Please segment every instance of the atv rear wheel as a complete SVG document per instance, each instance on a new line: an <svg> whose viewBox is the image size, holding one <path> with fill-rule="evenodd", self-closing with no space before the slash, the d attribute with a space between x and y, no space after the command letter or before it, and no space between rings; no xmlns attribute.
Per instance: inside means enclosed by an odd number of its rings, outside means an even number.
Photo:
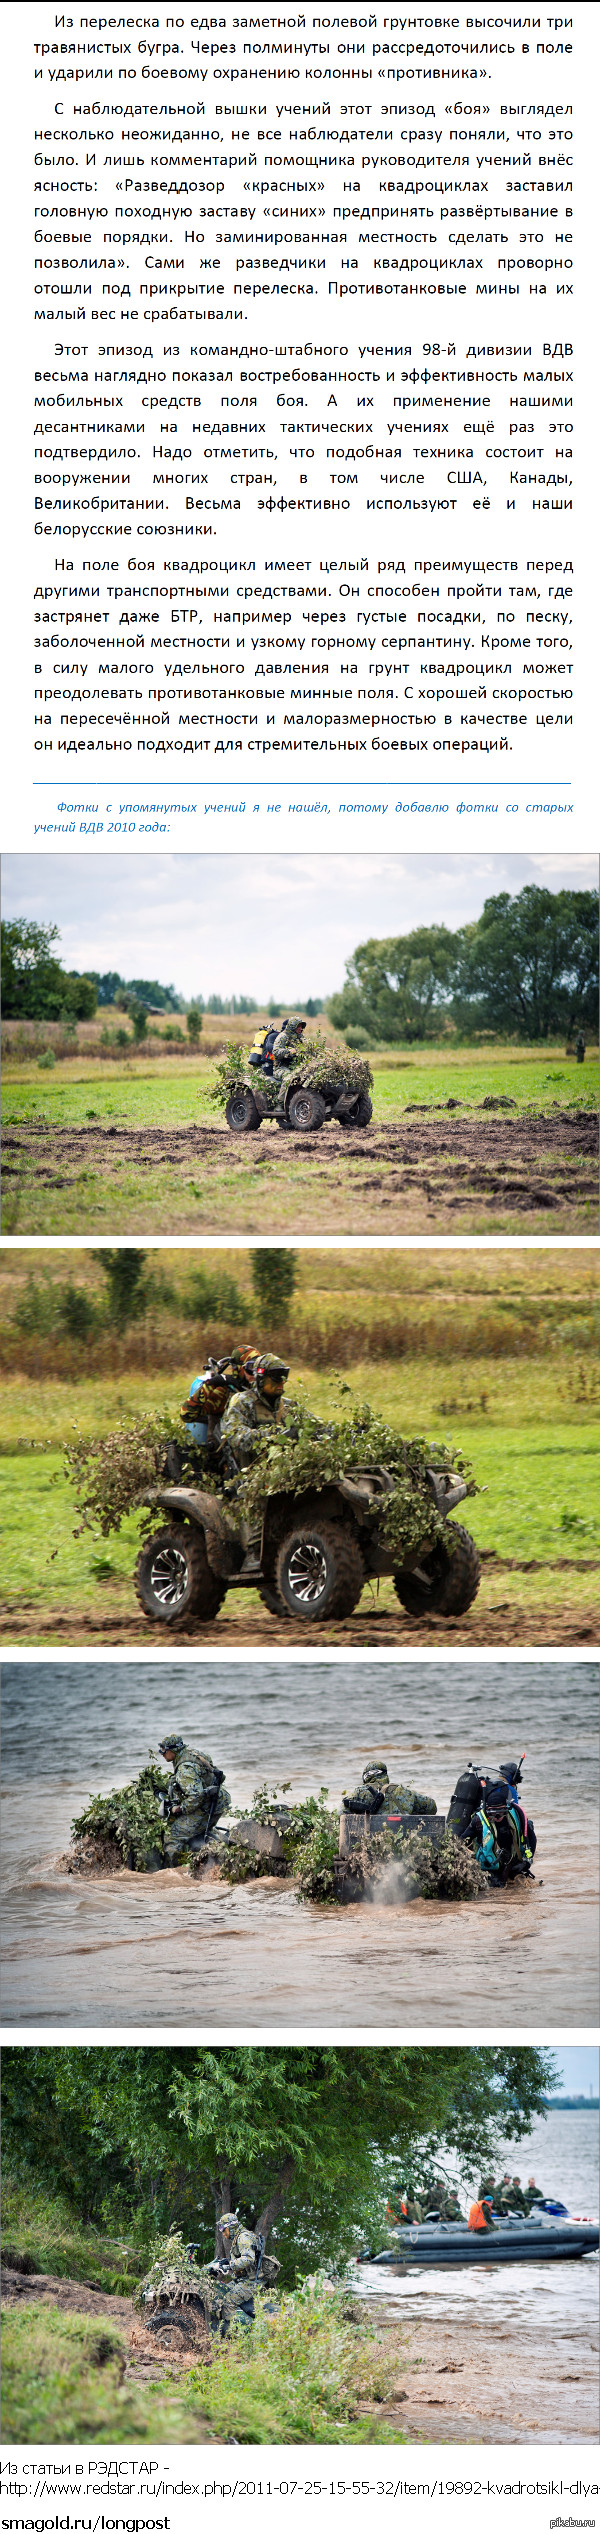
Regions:
<svg viewBox="0 0 600 2534"><path fill-rule="evenodd" d="M276 1585L284 1608L296 1618L321 1621L349 1616L359 1601L364 1579L364 1566L360 1545L350 1530L339 1523L316 1523L303 1528L295 1527L285 1537L278 1552L276 1566Z"/></svg>
<svg viewBox="0 0 600 2534"><path fill-rule="evenodd" d="M173 1629L186 1626L194 1618L209 1620L216 1616L227 1588L210 1568L203 1533L199 1528L181 1524L163 1530L146 1543L140 1552L135 1572L135 1591L145 1615Z"/></svg>
<svg viewBox="0 0 600 2534"><path fill-rule="evenodd" d="M451 1523L448 1528L452 1542L452 1554L449 1559L440 1545L422 1560L423 1570L431 1579L427 1585L416 1575L396 1573L394 1578L395 1588L399 1599L412 1617L419 1618L429 1615L458 1616L466 1612L478 1592L481 1570L479 1554L471 1536L462 1525Z"/></svg>
<svg viewBox="0 0 600 2534"><path fill-rule="evenodd" d="M287 1114L290 1126L295 1132L309 1132L318 1131L324 1122L326 1114L326 1106L319 1093L308 1088L300 1087L290 1095Z"/></svg>
<svg viewBox="0 0 600 2534"><path fill-rule="evenodd" d="M260 1128L261 1119L252 1092L248 1087L241 1085L232 1092L226 1106L226 1118L230 1130L237 1133L254 1132Z"/></svg>

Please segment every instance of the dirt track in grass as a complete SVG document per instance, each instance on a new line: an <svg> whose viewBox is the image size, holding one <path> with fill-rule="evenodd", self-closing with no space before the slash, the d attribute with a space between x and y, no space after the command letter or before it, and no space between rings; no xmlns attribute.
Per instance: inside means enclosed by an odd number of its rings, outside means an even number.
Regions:
<svg viewBox="0 0 600 2534"><path fill-rule="evenodd" d="M370 1230L471 1229L503 1219L535 1229L537 1216L545 1229L588 1229L598 1201L598 1122L594 1111L573 1108L520 1117L481 1109L464 1114L408 1108L400 1124L341 1130L330 1124L316 1135L292 1136L270 1126L251 1136L232 1137L225 1126L59 1128L33 1123L9 1130L4 1141L5 1232L44 1228L29 1217L45 1201L51 1230L69 1229L74 1206L81 1230L92 1229L113 1199L120 1230L160 1229L167 1207L171 1231L196 1228L274 1231L286 1229L292 1203L297 1230L366 1231Z"/></svg>
<svg viewBox="0 0 600 2534"><path fill-rule="evenodd" d="M188 1631L152 1625L134 1608L129 1613L108 1589L105 1609L100 1616L83 1603L58 1606L15 1596L0 1612L1 1641L11 1643L129 1647L202 1652L208 1649L317 1647L326 1652L331 1647L374 1649L425 1646L431 1649L503 1645L596 1645L600 1621L600 1562L559 1560L543 1567L533 1560L519 1564L487 1557L478 1599L463 1618L414 1621L388 1593L380 1599L367 1593L351 1617L319 1626L272 1616L254 1592L227 1596L216 1619ZM568 1593L567 1573L573 1585L585 1575L582 1592Z"/></svg>

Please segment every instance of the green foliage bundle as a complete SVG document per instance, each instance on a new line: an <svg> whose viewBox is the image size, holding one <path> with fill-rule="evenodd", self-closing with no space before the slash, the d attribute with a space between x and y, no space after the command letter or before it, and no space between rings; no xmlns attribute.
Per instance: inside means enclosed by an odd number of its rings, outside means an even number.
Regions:
<svg viewBox="0 0 600 2534"><path fill-rule="evenodd" d="M318 1798L311 1796L286 1806L287 1820L279 1818L278 1798L287 1794L286 1786L269 1789L265 1783L255 1791L251 1807L239 1816L240 1820L251 1819L277 1831L283 1848L283 1859L266 1856L235 1841L235 1824L226 1845L219 1849L219 1870L221 1879L231 1883L243 1883L266 1875L278 1879L298 1877L300 1898L331 1899L334 1893L333 1860L337 1854L339 1837L338 1815L326 1809L327 1788L321 1787Z"/></svg>
<svg viewBox="0 0 600 2534"><path fill-rule="evenodd" d="M361 1053L351 1053L332 1045L323 1032L315 1032L312 1036L303 1038L295 1074L310 1087L325 1094L339 1094L344 1089L366 1093L372 1086L373 1078L368 1059Z"/></svg>
<svg viewBox="0 0 600 2534"><path fill-rule="evenodd" d="M167 1444L172 1439L181 1440L180 1421L167 1408L128 1424L123 1420L104 1437L90 1439L75 1429L75 1440L65 1446L64 1470L75 1489L76 1507L81 1520L73 1536L97 1525L103 1538L119 1530L122 1520L130 1513L145 1490L155 1484L160 1474Z"/></svg>
<svg viewBox="0 0 600 2534"><path fill-rule="evenodd" d="M151 1761L134 1782L106 1794L94 1797L82 1813L73 1819L71 1826L73 1840L78 1843L91 1838L100 1848L116 1842L125 1863L140 1872L146 1871L156 1859L156 1850L162 1857L164 1828L159 1799L167 1790L168 1774Z"/></svg>
<svg viewBox="0 0 600 2534"><path fill-rule="evenodd" d="M247 1050L234 1042L228 1042L216 1067L215 1078L208 1092L208 1098L218 1105L225 1106L236 1083L245 1077L248 1060Z"/></svg>
<svg viewBox="0 0 600 2534"><path fill-rule="evenodd" d="M459 1901L472 1898L486 1888L486 1878L479 1867L472 1850L447 1829L438 1847L417 1831L403 1840L395 1850L407 1898L421 1897L426 1899Z"/></svg>
<svg viewBox="0 0 600 2534"><path fill-rule="evenodd" d="M156 2293L168 2282L169 2291L174 2300L185 2303L190 2294L198 2288L198 2266L193 2253L188 2250L181 2229L173 2228L158 2241L152 2263L137 2287L134 2302L141 2313L145 2311L144 2301L147 2291L153 2289Z"/></svg>
<svg viewBox="0 0 600 2534"><path fill-rule="evenodd" d="M366 1465L383 1464L394 1478L393 1491L373 1500L372 1519L392 1553L400 1557L419 1547L425 1536L446 1545L446 1526L435 1508L426 1478L427 1466L440 1470L453 1468L466 1477L468 1494L477 1492L470 1467L461 1451L417 1437L406 1441L365 1403L355 1403L341 1422L320 1424L302 1403L295 1400L285 1423L257 1435L253 1461L236 1482L236 1504L246 1519L253 1523L261 1516L267 1497L280 1492L302 1493L323 1488Z"/></svg>

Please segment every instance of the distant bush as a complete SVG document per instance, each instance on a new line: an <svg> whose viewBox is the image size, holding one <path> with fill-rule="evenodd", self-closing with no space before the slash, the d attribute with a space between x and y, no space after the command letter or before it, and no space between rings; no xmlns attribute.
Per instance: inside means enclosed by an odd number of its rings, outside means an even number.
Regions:
<svg viewBox="0 0 600 2534"><path fill-rule="evenodd" d="M54 1069L56 1059L55 1054L52 1048L48 1047L37 1059L38 1069L45 1069L49 1070Z"/></svg>
<svg viewBox="0 0 600 2534"><path fill-rule="evenodd" d="M259 1307L276 1323L287 1319L292 1298L296 1287L298 1271L297 1255L294 1251L280 1248L251 1251L252 1282Z"/></svg>
<svg viewBox="0 0 600 2534"><path fill-rule="evenodd" d="M247 1316L247 1303L232 1275L226 1270L217 1269L213 1272L199 1267L192 1271L188 1284L182 1291L180 1308L186 1317L203 1321L210 1319L239 1320Z"/></svg>

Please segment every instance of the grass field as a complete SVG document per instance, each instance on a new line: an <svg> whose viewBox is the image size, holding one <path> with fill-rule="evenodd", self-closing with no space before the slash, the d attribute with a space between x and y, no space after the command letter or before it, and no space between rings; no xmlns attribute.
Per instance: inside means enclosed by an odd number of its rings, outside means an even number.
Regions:
<svg viewBox="0 0 600 2534"><path fill-rule="evenodd" d="M596 1367L599 1263L586 1251L476 1252L466 1249L440 1259L439 1253L304 1252L284 1347L291 1364L290 1391L301 1385L315 1411L336 1411L336 1360L356 1397L368 1399L405 1433L420 1432L467 1448L482 1492L466 1508L467 1522L485 1556L481 1592L465 1622L444 1623L468 1642L535 1641L589 1641L600 1568L600 1376ZM2 1259L0 1340L6 1366L0 1431L5 1517L5 1637L60 1640L61 1636L148 1640L131 1590L139 1521L130 1515L117 1536L73 1538L76 1521L72 1489L62 1474L62 1447L76 1425L87 1434L106 1432L120 1419L165 1402L176 1408L202 1358L207 1338L219 1349L240 1333L240 1324L183 1322L180 1300L119 1338L104 1330L85 1348L49 1335L17 1337L13 1313L31 1265L31 1255L12 1251ZM210 1634L218 1641L271 1641L271 1629L290 1629L267 1615L255 1596L232 1592ZM378 1643L382 1628L395 1625L417 1639L385 1578L376 1601L366 1593L348 1628L351 1641ZM248 1314L241 1323L264 1344L271 1337L252 1304L247 1254L220 1252L238 1279ZM162 1253L164 1267L181 1295L190 1266L180 1253ZM102 1283L100 1268L87 1257L76 1273L94 1296ZM317 1630L317 1643L342 1642L342 1630ZM66 1272L61 1260L48 1281L59 1285ZM19 1352L28 1369L14 1370Z"/></svg>
<svg viewBox="0 0 600 2534"><path fill-rule="evenodd" d="M453 1229L519 1228L519 1189L501 1186L517 1133L526 1134L525 1165L536 1155L535 1121L546 1121L540 1220L543 1230L588 1229L596 1214L596 1180L581 1175L570 1134L570 1185L564 1178L564 1118L598 1111L598 1060L594 1051L580 1067L558 1047L531 1050L502 1046L381 1050L374 1056L373 1125L362 1140L360 1156L332 1147L333 1128L307 1144L263 1128L260 1137L233 1138L209 1096L215 1057L162 1052L159 1038L151 1050L107 1062L90 1046L41 1074L37 1062L9 1056L4 1067L3 1118L7 1138L4 1232L154 1231L274 1232L379 1229L378 1204L391 1202L395 1216L385 1229L448 1228L448 1203L463 1205ZM447 1184L432 1185L436 1120L451 1099L459 1105L444 1121ZM510 1122L476 1115L487 1097L515 1102ZM421 1111L422 1154L415 1148L413 1108ZM376 1161L378 1178L365 1185L365 1162ZM456 1176L452 1155L474 1165ZM243 1035L238 1021L225 1024L223 1034ZM402 1134L404 1119L414 1132L408 1148ZM146 1139L161 1130L159 1151ZM398 1160L403 1164L401 1184L393 1174ZM485 1159L489 1185L480 1178Z"/></svg>

